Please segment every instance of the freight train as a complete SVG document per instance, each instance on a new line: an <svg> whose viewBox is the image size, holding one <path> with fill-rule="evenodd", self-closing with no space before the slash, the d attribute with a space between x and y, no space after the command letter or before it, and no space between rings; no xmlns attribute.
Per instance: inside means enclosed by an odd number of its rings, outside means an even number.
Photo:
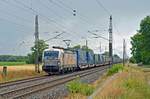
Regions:
<svg viewBox="0 0 150 99"><path fill-rule="evenodd" d="M47 72L49 74L66 73L64 72L79 70L88 68L102 65L105 65L109 64L109 58L106 57L100 54L93 54L95 53L91 50L84 50L82 49L72 50L60 48L54 47L56 48L48 49L44 50L43 55L43 65L42 67L43 71Z"/></svg>

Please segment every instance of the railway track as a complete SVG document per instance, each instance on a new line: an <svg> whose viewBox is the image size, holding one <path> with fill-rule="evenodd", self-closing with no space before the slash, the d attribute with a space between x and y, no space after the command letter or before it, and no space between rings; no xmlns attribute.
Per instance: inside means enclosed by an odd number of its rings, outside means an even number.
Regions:
<svg viewBox="0 0 150 99"><path fill-rule="evenodd" d="M105 70L108 66L104 66L102 67L98 67L82 71L78 72L75 72L71 74L66 75L59 77L54 78L56 77L53 78L53 79L45 81L46 82L40 82L41 79L39 77L39 81L38 83L30 84L27 86L25 86L17 88L3 92L0 93L0 99L19 99L32 94L37 92L52 88L53 87L63 84L70 81L74 79L78 76L83 77L97 72ZM27 81L22 82L25 83ZM31 81L32 83L32 78ZM17 82L20 83L21 83L21 82Z"/></svg>
<svg viewBox="0 0 150 99"><path fill-rule="evenodd" d="M19 80L15 81L8 82L4 83L0 83L0 90L2 88L11 86L19 84L33 81L45 79L48 75L42 75L44 76L36 77L35 77L24 79Z"/></svg>

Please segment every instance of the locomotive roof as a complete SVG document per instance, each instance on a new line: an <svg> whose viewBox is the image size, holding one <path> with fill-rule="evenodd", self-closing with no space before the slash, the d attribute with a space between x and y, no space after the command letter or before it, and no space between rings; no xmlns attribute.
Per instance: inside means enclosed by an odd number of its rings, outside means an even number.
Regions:
<svg viewBox="0 0 150 99"><path fill-rule="evenodd" d="M47 51L58 51L62 53L74 53L74 52L70 50L62 49L52 48L48 48L50 49L45 49L44 52Z"/></svg>
<svg viewBox="0 0 150 99"><path fill-rule="evenodd" d="M51 48L50 49L46 49L43 51L56 51L63 52L63 49L59 49Z"/></svg>

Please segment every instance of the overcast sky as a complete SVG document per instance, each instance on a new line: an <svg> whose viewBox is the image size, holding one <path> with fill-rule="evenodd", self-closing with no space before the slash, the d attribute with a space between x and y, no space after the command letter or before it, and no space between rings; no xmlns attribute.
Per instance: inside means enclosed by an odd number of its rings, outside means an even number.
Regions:
<svg viewBox="0 0 150 99"><path fill-rule="evenodd" d="M54 37L60 33L65 32L57 39L52 40L47 42L50 46L59 46L66 47L62 39L71 39L71 47L78 44L85 45L85 39L89 40L88 41L88 46L92 49L97 53L99 53L99 46L101 41L102 51L108 50L108 42L103 39L95 39L93 35L87 32L92 31L99 30L97 34L102 36L108 38L109 16L111 12L113 19L113 41L114 53L121 55L122 53L122 46L123 38L127 39L126 40L127 46L127 52L130 57L130 51L131 46L130 41L130 37L134 35L139 28L140 21L146 16L149 15L150 9L150 5L149 7L150 1L148 0L98 0L104 5L105 9L96 2L96 0L0 0L0 54L8 54L21 55L25 55L30 52L30 47L33 46L34 40L34 19L36 14L40 15L39 16L39 27L40 39L45 40ZM73 10L77 11L76 12L76 16L73 16ZM105 10L108 9L109 13ZM58 33L55 32L58 31Z"/></svg>

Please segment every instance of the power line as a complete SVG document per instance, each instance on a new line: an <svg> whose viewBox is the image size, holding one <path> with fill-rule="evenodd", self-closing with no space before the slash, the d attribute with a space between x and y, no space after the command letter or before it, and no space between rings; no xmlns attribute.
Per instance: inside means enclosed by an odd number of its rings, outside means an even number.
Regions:
<svg viewBox="0 0 150 99"><path fill-rule="evenodd" d="M97 4L104 9L104 10L108 15L112 15L112 13L100 2L100 0L96 0ZM114 25L114 27L116 30L118 34L119 32L118 29L116 28L116 25L113 24ZM112 43L115 43L112 41ZM112 22L115 23L115 22ZM120 34L119 34L120 37ZM112 24L111 25L112 25ZM111 26L112 27L112 26ZM122 37L122 36L121 36Z"/></svg>
<svg viewBox="0 0 150 99"><path fill-rule="evenodd" d="M5 11L6 12L2 12L4 13L14 17L17 19L19 19L25 22L28 22L26 21L30 22L32 22L24 18L22 18L16 15L17 14L14 15L10 13ZM1 18L1 20L5 20L6 21L14 24L20 26L27 27L29 27L23 24L17 23L12 21L6 20L8 19ZM11 3L6 0L2 0L5 4L9 4L13 5L13 3ZM18 7L19 7L19 6L18 5ZM22 7L21 6L21 8L22 8Z"/></svg>
<svg viewBox="0 0 150 99"><path fill-rule="evenodd" d="M66 27L59 23L58 23L54 20L53 20L46 16L38 12L34 9L30 7L19 1L15 0L14 1L19 4L32 11L38 15L45 18L46 19L51 22L56 23L54 24L58 25L58 28L62 27L62 28L66 28ZM59 27L59 26L60 26L61 27Z"/></svg>
<svg viewBox="0 0 150 99"><path fill-rule="evenodd" d="M28 27L23 24L20 24L6 19L2 18L0 18L0 20L7 21L8 22L16 25L19 26Z"/></svg>
<svg viewBox="0 0 150 99"><path fill-rule="evenodd" d="M56 1L58 2L64 6L72 11L76 12L76 10L71 7L63 2L59 0ZM88 17L86 17L80 13L79 14L80 18L81 18L88 23L88 20L86 18Z"/></svg>
<svg viewBox="0 0 150 99"><path fill-rule="evenodd" d="M74 9L68 5L66 4L61 1L58 0L56 0L67 8L73 11Z"/></svg>
<svg viewBox="0 0 150 99"><path fill-rule="evenodd" d="M40 16L46 19L46 20L48 20L48 23L51 22L55 23L57 25L57 28L60 28L61 29L60 27L65 28L64 26L56 22L55 20L53 20L48 17L38 12L34 9L32 7L30 7L19 1L15 0L15 2L23 6L24 8L26 8L32 11L33 13L37 13ZM59 26L61 26L59 27ZM66 30L65 31L66 31ZM75 33L74 33L75 34Z"/></svg>
<svg viewBox="0 0 150 99"><path fill-rule="evenodd" d="M72 14L77 12L76 11L76 10L71 7L68 5L67 5L61 1L53 2L49 0L48 0L50 4L52 3L59 7L63 9L67 12ZM91 25L91 23L89 23L83 15L79 14L79 16L80 20L81 20L86 23Z"/></svg>
<svg viewBox="0 0 150 99"><path fill-rule="evenodd" d="M16 8L20 8L20 9L28 11L26 10L28 9L23 8L25 7L19 6L13 3L6 0L1 0L7 4L9 4L15 6Z"/></svg>
<svg viewBox="0 0 150 99"><path fill-rule="evenodd" d="M54 20L53 20L46 16L38 12L34 9L33 8L26 5L19 1L15 0L15 2L21 5L35 13L38 14L38 15L43 17L47 19L47 20L56 24L59 26L61 26L62 28L66 28L64 26L58 23ZM58 28L59 28L59 27L58 26ZM71 32L72 32L72 31L71 30Z"/></svg>
<svg viewBox="0 0 150 99"><path fill-rule="evenodd" d="M62 19L62 18L65 19L64 17L59 15L59 14L54 11L48 6L39 0L41 5L42 5L48 9L51 9L51 13L52 12L58 17ZM49 40L54 38L52 38L48 39ZM63 27L65 28L64 25ZM47 40L46 40L46 41L47 41Z"/></svg>
<svg viewBox="0 0 150 99"><path fill-rule="evenodd" d="M58 2L58 3L56 3L51 1L52 3L55 3L58 6L62 8L63 7L66 8L66 11L69 13L71 13L75 11L75 14L77 12L80 19L81 20L89 25L92 25L94 27L96 26L90 22L89 21L88 17L85 16L85 15L83 15L82 13L76 11L76 9L74 9L70 5L68 5L62 1L61 0L56 0L56 2ZM107 12L110 12L105 8L107 10ZM60 3L58 4L58 3ZM62 4L60 5L60 4ZM61 6L61 5L63 5ZM50 0L49 1L50 1ZM104 6L103 7L104 7ZM68 11L67 11L68 10ZM110 14L109 15L110 15Z"/></svg>
<svg viewBox="0 0 150 99"><path fill-rule="evenodd" d="M59 0L55 2L50 2L52 1L48 0L49 2L54 4L59 7L63 9L67 12L73 14L75 14L75 16L77 15L75 13L77 12L76 9L74 9L67 5L61 1L59 1ZM89 20L85 20L87 19L82 15L78 13L80 20L81 20L86 23L90 25L92 24L87 21ZM65 8L66 8L66 9L65 10Z"/></svg>
<svg viewBox="0 0 150 99"><path fill-rule="evenodd" d="M49 6L48 6L44 3L40 1L42 0L39 0L40 4L42 5L49 10L52 10L49 12L51 12L57 16L55 17L58 17L62 19L62 18L65 19L65 18L57 13L55 12L57 11L53 11L53 9Z"/></svg>
<svg viewBox="0 0 150 99"><path fill-rule="evenodd" d="M97 4L101 7L102 7L105 12L109 15L111 15L110 11L99 1L101 0L96 0Z"/></svg>
<svg viewBox="0 0 150 99"><path fill-rule="evenodd" d="M36 11L35 9L31 8L28 6L16 0L14 0L17 1L17 3L18 3L24 6L25 8L27 8L35 13L37 13L39 16L46 18L48 21L55 23L56 25L58 25L58 27L57 28L63 27L62 28L66 28L66 27L64 27L64 26L58 23L55 20L50 19L49 17L46 16L41 14L42 14ZM59 26L61 26L59 27ZM66 30L65 31L66 31Z"/></svg>
<svg viewBox="0 0 150 99"><path fill-rule="evenodd" d="M58 2L68 9L69 10L74 11L74 9L68 5L63 2L59 0L56 1ZM83 17L80 13L79 15L81 19L84 18L84 19L83 20L87 22L89 25L90 23L85 20L85 17ZM97 38L101 38L107 40L108 40L108 39L102 36L97 35ZM101 5L107 12L108 14L109 12L101 3L102 2L97 2L100 4L101 4ZM61 5L59 5L55 3L55 4L59 6ZM49 0L49 1L50 1L51 0ZM61 8L62 8L63 7L61 7Z"/></svg>
<svg viewBox="0 0 150 99"><path fill-rule="evenodd" d="M71 7L63 2L59 0L56 1L58 2L64 6L72 11L77 11ZM87 17L80 13L79 14L80 18L81 18L86 21L88 22Z"/></svg>
<svg viewBox="0 0 150 99"><path fill-rule="evenodd" d="M22 17L20 17L15 14L15 15L9 12L8 12L1 10L1 12L6 14L7 15L8 15L17 19L20 19L21 21L28 22L28 23L32 21L26 19Z"/></svg>
<svg viewBox="0 0 150 99"><path fill-rule="evenodd" d="M3 12L5 11L0 11L6 14L7 15L11 16L12 18L12 16L18 20L18 19L25 22L29 22L27 23L32 22L22 17L19 17L19 16L15 14L15 15L9 12L5 12L7 11ZM6 20L6 16L5 18L0 18L0 20L3 20L16 25L19 26L28 27L29 29L29 26L24 25L26 24L22 24L15 22L14 23L11 19L11 21L7 19ZM1 0L6 4L8 4L8 1L4 0ZM12 4L12 3L11 2L11 4ZM31 28L31 27L30 26L30 28Z"/></svg>
<svg viewBox="0 0 150 99"><path fill-rule="evenodd" d="M87 32L95 36L94 38L101 38L105 40L109 41L109 39L105 37L99 35L90 31Z"/></svg>
<svg viewBox="0 0 150 99"><path fill-rule="evenodd" d="M21 5L26 8L31 10L32 11L36 14L38 14L38 12L31 7L30 7L19 1L15 0L14 0L15 2Z"/></svg>
<svg viewBox="0 0 150 99"><path fill-rule="evenodd" d="M57 13L55 12L51 9L51 10L57 17L60 16L58 17L63 18L65 17L61 16ZM39 3L44 4L42 5L48 9L50 9L50 7L41 2ZM63 26L62 24L63 28L66 28ZM58 3L57 5L59 6ZM71 32L73 32L72 30ZM49 3L50 3L50 2L49 1ZM60 7L61 7L61 6L60 5ZM65 29L65 31L66 31L66 30ZM71 35L72 35L72 34L71 33Z"/></svg>
<svg viewBox="0 0 150 99"><path fill-rule="evenodd" d="M26 5L19 1L14 0L15 2L15 4L6 0L1 0L7 4L13 5L14 7L19 8L35 16L35 14L36 16L38 12L33 9L33 8ZM46 21L44 17L44 20L46 23L47 21L47 19ZM39 16L42 18L43 20L43 17ZM21 5L21 6L20 7L20 5Z"/></svg>
<svg viewBox="0 0 150 99"><path fill-rule="evenodd" d="M39 15L39 17L43 17L44 18L50 22L52 22L59 26L62 26L60 27L65 28L60 24L58 23L54 20L53 20L46 16L40 13L31 7L30 7L19 1L15 0L14 0L16 3L21 5L25 8L33 12L35 16L36 15ZM46 20L46 22L47 22L47 21ZM58 28L59 28L59 27L58 26Z"/></svg>
<svg viewBox="0 0 150 99"><path fill-rule="evenodd" d="M92 34L97 36L98 34L95 33L100 33L100 35L104 37L104 32L108 32L108 30L91 30L87 32L91 32ZM105 38L106 38L106 37L105 36Z"/></svg>
<svg viewBox="0 0 150 99"><path fill-rule="evenodd" d="M51 4L52 3L61 8L64 9L65 7L55 2L49 0L47 1ZM72 14L73 12L72 8L71 10L69 9L65 9L65 11Z"/></svg>
<svg viewBox="0 0 150 99"><path fill-rule="evenodd" d="M49 17L42 14L39 12L31 7L30 7L20 1L14 0L16 2L16 4L19 4L20 6L17 6L22 8L24 8L24 11L26 9L27 10L27 9L29 10L32 11L33 16L35 14L37 14L48 21L48 22L52 22L55 23L56 25L58 25L58 28L60 28L60 27L65 28L65 26L62 25L62 24L57 23L58 22L49 18ZM69 12L72 12L72 11L69 11ZM61 26L59 27L59 26ZM4 0L5 1L5 0ZM8 1L7 1L8 2ZM33 14L34 13L34 14ZM72 31L71 31L72 32ZM69 33L70 33L70 32ZM73 33L72 34L73 34Z"/></svg>
<svg viewBox="0 0 150 99"><path fill-rule="evenodd" d="M51 40L56 39L63 34L65 34L63 33L65 32L61 33L53 37L46 40L44 41L46 42Z"/></svg>

